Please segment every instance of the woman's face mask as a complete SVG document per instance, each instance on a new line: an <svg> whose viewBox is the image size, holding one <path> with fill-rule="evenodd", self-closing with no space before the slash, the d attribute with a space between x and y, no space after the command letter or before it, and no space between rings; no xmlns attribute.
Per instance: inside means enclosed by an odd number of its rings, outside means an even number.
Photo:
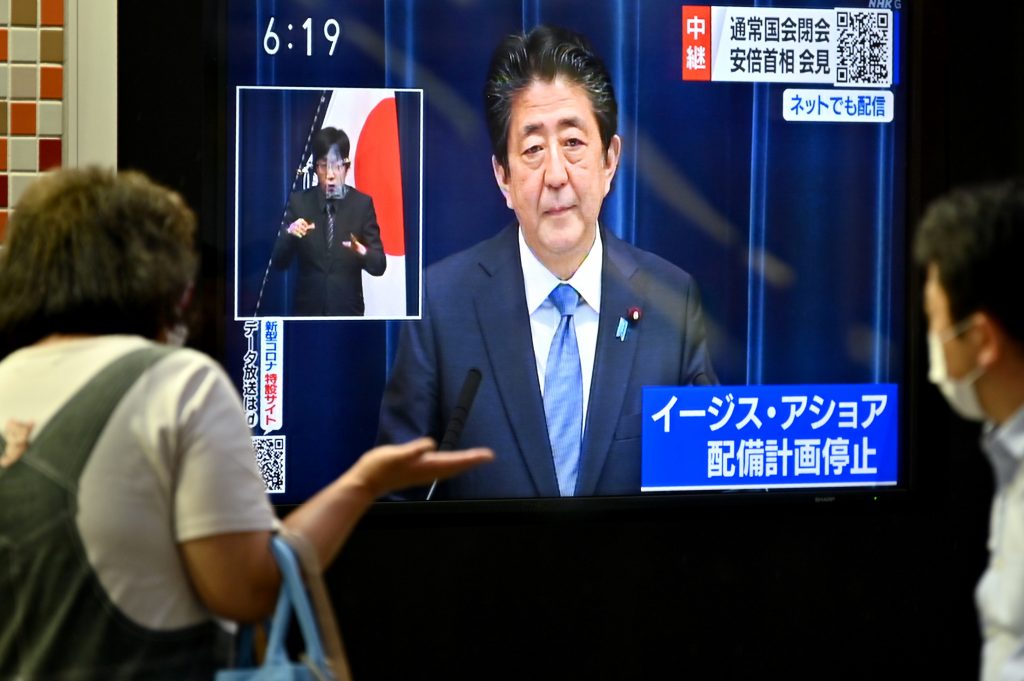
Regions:
<svg viewBox="0 0 1024 681"><path fill-rule="evenodd" d="M177 347L183 347L188 339L188 327L183 323L179 322L165 332L165 338L164 343L170 346Z"/></svg>

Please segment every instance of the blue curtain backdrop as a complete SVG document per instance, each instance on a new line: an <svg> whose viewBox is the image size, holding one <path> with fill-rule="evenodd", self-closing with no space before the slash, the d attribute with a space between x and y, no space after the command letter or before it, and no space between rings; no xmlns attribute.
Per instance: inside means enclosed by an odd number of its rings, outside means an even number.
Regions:
<svg viewBox="0 0 1024 681"><path fill-rule="evenodd" d="M544 22L566 26L587 35L611 71L619 106L624 157L600 220L618 236L670 260L692 274L700 286L707 314L712 357L723 384L901 382L903 374L905 83L894 84L896 116L892 124L799 124L782 121L784 84L696 83L681 81L681 3L662 0L303 0L241 0L229 3L229 186L234 188L236 86L423 88L423 261L424 267L490 236L513 220L494 184L480 94L491 53L503 36ZM402 322L295 322L286 326L286 429L289 455L287 503L305 498L373 444L381 393ZM320 93L315 90L283 93L259 116L240 118L246 175L261 183L260 201L245 212L266 222L237 244L239 314L248 315L259 289L277 225ZM227 360L239 384L244 343L240 321L229 325ZM287 308L287 280L272 272L262 314ZM408 121L402 126L403 178L418 177L412 135ZM264 51L264 38L271 16L282 46L274 56ZM342 28L333 57L322 27L333 17ZM834 8L834 3L788 2L787 7ZM307 57L305 19L310 18L312 55Z"/></svg>

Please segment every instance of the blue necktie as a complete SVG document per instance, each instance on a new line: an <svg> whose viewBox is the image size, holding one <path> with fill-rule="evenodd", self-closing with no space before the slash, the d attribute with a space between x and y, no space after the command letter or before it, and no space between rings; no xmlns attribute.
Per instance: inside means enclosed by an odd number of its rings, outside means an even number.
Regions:
<svg viewBox="0 0 1024 681"><path fill-rule="evenodd" d="M550 442L559 489L561 496L572 496L575 491L580 456L582 433L582 373L574 323L574 313L580 299L578 292L569 284L558 284L549 296L561 315L547 358L544 387L544 405Z"/></svg>

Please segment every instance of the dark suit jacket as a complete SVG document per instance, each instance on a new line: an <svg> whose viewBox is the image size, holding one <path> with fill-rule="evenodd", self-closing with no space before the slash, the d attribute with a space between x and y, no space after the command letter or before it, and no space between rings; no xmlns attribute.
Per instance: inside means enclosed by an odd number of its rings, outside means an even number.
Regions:
<svg viewBox="0 0 1024 681"><path fill-rule="evenodd" d="M497 460L439 485L434 498L477 498L559 496L538 379L518 248L516 224L494 237L428 268L425 277L425 303L422 320L403 326L393 370L383 396L378 441L403 442L428 433L440 442L469 368L480 368L484 377L458 446L489 446L495 451ZM640 486L641 386L709 384L717 382L705 344L705 331L697 287L689 275L664 259L636 248L602 230L604 249L601 308L593 376L576 495L639 494ZM621 342L615 335L619 321L633 305L642 309L643 316Z"/></svg>
<svg viewBox="0 0 1024 681"><path fill-rule="evenodd" d="M370 275L379 276L385 272L386 261L372 200L369 196L349 187L345 198L335 201L335 236L331 249L326 248L328 220L325 196L317 186L291 194L285 217L272 254L272 263L276 269L287 269L298 256L298 275L292 314L299 316L360 316L364 314L361 271L365 269ZM288 225L299 217L315 224L315 229L301 239L286 232ZM343 246L341 242L350 239L351 233L368 248L366 256L360 256Z"/></svg>

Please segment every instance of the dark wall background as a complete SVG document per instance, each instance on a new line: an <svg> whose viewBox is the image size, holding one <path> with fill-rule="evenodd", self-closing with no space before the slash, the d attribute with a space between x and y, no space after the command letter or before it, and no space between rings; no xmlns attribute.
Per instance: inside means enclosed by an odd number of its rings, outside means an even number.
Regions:
<svg viewBox="0 0 1024 681"><path fill-rule="evenodd" d="M718 678L786 676L790 678L970 678L976 675L979 639L972 599L973 584L982 570L991 476L977 446L978 428L955 420L925 381L926 363L917 278L908 284L912 386L912 492L882 499L686 500L618 509L584 500L572 505L527 504L518 510L374 508L328 574L356 678ZM154 14L145 3L119 2L119 165L142 170L182 192L201 218L200 328L191 343L217 357L224 345L223 181L222 98L216 46L220 7L196 1L165 4ZM913 26L909 209L912 223L929 200L958 184L1024 173L1024 126L1019 119L1024 97L1024 44L1018 38L1024 7L978 12L933 0L905 5Z"/></svg>

